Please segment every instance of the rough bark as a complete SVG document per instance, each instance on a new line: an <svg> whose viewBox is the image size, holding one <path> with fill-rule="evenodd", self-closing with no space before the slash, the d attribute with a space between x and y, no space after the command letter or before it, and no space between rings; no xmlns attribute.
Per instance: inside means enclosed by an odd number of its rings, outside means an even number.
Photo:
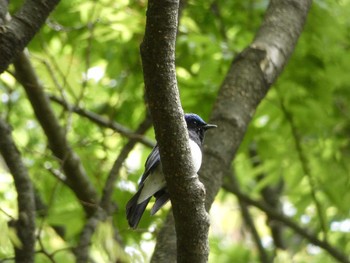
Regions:
<svg viewBox="0 0 350 263"><path fill-rule="evenodd" d="M272 0L268 8L264 20L252 44L235 58L223 83L219 92L212 114L212 122L217 123L219 128L217 130L219 134L208 134L207 139L207 143L205 149L206 155L201 175L207 188L207 207L209 208L222 184L222 179L225 174L224 170L228 169L239 146L243 138L249 123L253 116L258 105L265 96L269 88L282 71L293 51L304 26L309 9L312 1L298 0L278 1ZM212 176L212 171L220 171L216 176Z"/></svg>
<svg viewBox="0 0 350 263"><path fill-rule="evenodd" d="M258 31L252 44L235 58L221 87L212 112L210 122L219 125L214 133L208 133L204 147L203 163L200 173L200 177L206 188L206 208L209 210L222 184L223 178L227 172L246 131L248 125L258 105L265 96L269 88L282 71L293 51L304 26L311 4L312 0L289 0L283 1L271 0L262 24ZM177 253L169 252L177 248L169 246L162 246L155 250L154 258L166 258L166 260L156 262L175 262L177 259L168 257ZM173 228L167 226L159 232L158 240L175 238Z"/></svg>
<svg viewBox="0 0 350 263"><path fill-rule="evenodd" d="M16 14L14 14L9 22L0 27L0 75L8 66L27 45L44 23L48 16L59 2L59 0L27 0Z"/></svg>
<svg viewBox="0 0 350 263"><path fill-rule="evenodd" d="M143 42L141 46L141 52L147 101L153 119L156 137L159 147L163 170L171 200L175 222L177 246L176 262L206 262L208 258L208 238L209 220L204 206L205 194L204 188L194 173L194 169L191 160L187 132L179 97L175 71L175 46L179 1L175 0L164 1L150 0L148 4L146 30Z"/></svg>
<svg viewBox="0 0 350 263"><path fill-rule="evenodd" d="M18 212L18 219L10 222L10 226L14 227L21 243L18 245L14 245L15 255L15 261L18 262L29 263L34 262L35 231L35 200L33 187L26 168L21 159L20 153L15 145L11 135L11 128L0 118L0 151L13 177L17 194Z"/></svg>

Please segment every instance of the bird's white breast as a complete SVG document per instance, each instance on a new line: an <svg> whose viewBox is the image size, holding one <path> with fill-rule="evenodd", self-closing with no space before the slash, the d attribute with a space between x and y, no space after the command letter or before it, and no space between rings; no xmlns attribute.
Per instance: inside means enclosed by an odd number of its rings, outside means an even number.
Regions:
<svg viewBox="0 0 350 263"><path fill-rule="evenodd" d="M143 188L138 199L137 203L139 204L146 200L148 198L152 196L157 192L166 186L166 182L162 172L162 167L160 163L155 169L145 180L143 183ZM202 158L202 153L200 147L193 140L189 140L189 142L191 153L192 160L195 172L197 173L199 170L201 166Z"/></svg>
<svg viewBox="0 0 350 263"><path fill-rule="evenodd" d="M196 144L193 140L189 140L190 147L191 151L192 160L196 174L198 172L201 166L202 158L202 153L200 148L197 143Z"/></svg>

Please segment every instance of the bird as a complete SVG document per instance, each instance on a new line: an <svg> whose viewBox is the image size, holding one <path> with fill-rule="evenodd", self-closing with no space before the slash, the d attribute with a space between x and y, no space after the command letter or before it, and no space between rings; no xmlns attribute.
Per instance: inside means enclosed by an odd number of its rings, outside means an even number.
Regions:
<svg viewBox="0 0 350 263"><path fill-rule="evenodd" d="M126 216L130 227L136 229L147 206L153 195L156 199L151 211L151 215L153 215L164 205L169 201L169 194L166 187L166 182L162 171L162 167L158 145L156 145L151 152L146 161L144 173L142 175L138 186L138 190L128 202L126 206ZM192 160L196 174L199 170L202 162L202 145L204 138L205 132L210 129L218 127L215 125L206 123L199 115L192 113L188 113L184 115L187 127Z"/></svg>

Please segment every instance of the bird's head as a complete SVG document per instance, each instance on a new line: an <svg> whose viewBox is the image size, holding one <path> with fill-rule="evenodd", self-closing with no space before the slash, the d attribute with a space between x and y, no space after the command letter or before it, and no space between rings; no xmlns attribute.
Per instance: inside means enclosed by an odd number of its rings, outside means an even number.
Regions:
<svg viewBox="0 0 350 263"><path fill-rule="evenodd" d="M185 114L185 119L187 126L189 130L193 130L200 134L204 136L204 132L212 128L216 128L217 126L218 125L211 124L207 124L201 117L196 114L192 113L187 113L189 114Z"/></svg>

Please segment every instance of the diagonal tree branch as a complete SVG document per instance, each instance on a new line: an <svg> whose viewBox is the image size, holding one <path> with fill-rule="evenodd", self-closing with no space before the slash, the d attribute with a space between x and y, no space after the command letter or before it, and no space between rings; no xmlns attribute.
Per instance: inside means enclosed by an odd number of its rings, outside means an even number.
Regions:
<svg viewBox="0 0 350 263"><path fill-rule="evenodd" d="M258 208L266 213L268 217L278 221L282 223L290 228L299 235L315 245L318 246L328 252L332 257L336 259L340 262L349 263L350 261L347 256L326 241L321 240L315 235L310 233L308 230L301 227L296 223L287 217L281 214L274 209L267 205L261 202L255 200L251 198L246 194L242 193L240 190L233 186L232 179L233 178L229 178L231 182L223 185L224 189L232 193L237 196L237 198L243 201L247 204Z"/></svg>
<svg viewBox="0 0 350 263"><path fill-rule="evenodd" d="M117 132L130 139L134 140L143 144L146 146L153 148L155 144L154 143L154 142L142 135L134 132L128 128L120 124L113 121L107 119L91 111L86 110L77 106L74 106L69 104L65 101L53 95L49 95L50 100L51 100L59 104L69 111L72 111L80 115L101 126L109 128Z"/></svg>
<svg viewBox="0 0 350 263"><path fill-rule="evenodd" d="M0 75L8 66L27 45L44 23L46 19L60 1L58 0L26 0L20 10L15 14L13 16L11 20L0 28Z"/></svg>
<svg viewBox="0 0 350 263"><path fill-rule="evenodd" d="M295 124L294 118L290 112L286 108L283 100L280 95L280 101L281 109L284 115L290 126L292 135L294 140L295 146L301 166L305 176L307 179L309 184L311 197L315 205L317 212L320 225L324 235L324 239L327 240L327 225L326 220L324 216L322 205L317 196L317 190L316 181L313 175L309 165L308 161L301 144L301 137Z"/></svg>
<svg viewBox="0 0 350 263"><path fill-rule="evenodd" d="M208 211L222 185L223 178L227 172L257 107L266 94L271 85L282 71L293 51L304 26L311 4L312 0L271 0L266 12L263 22L256 35L253 43L235 58L229 70L221 87L212 112L210 122L219 125L213 133L208 133L204 147L203 161L200 173L200 177L206 188L206 207ZM163 235L169 239L174 238L174 231L167 227L159 233L158 238ZM173 255L177 253L168 252L176 248L163 246L161 250L155 250L156 253ZM166 262L176 260L168 258Z"/></svg>
<svg viewBox="0 0 350 263"><path fill-rule="evenodd" d="M260 192L263 199L270 207L274 209L278 212L282 210L282 206L280 201L281 195L283 188L283 179L281 178L277 184L273 185L268 185L262 188ZM272 219L268 218L267 225L270 227L272 236L274 242L275 248L283 249L287 249L286 240L284 239L283 226L279 223ZM254 141L249 147L249 154L251 162L254 167L257 167L261 165L261 161L258 154L257 147ZM263 180L267 175L262 172L257 176L257 181Z"/></svg>
<svg viewBox="0 0 350 263"><path fill-rule="evenodd" d="M104 186L100 205L105 211L110 211L110 207L109 209L115 182L124 162L138 141L137 138L133 138L124 146L113 165ZM152 122L150 116L147 112L144 120L140 124L134 133L142 135L152 126Z"/></svg>
<svg viewBox="0 0 350 263"><path fill-rule="evenodd" d="M82 230L77 248L75 250L75 255L78 263L81 262L81 263L88 262L89 256L89 250L91 242L91 239L97 227L99 222L106 220L106 218L114 212L111 206L111 200L114 188L115 182L118 176L124 162L138 141L135 137L129 141L123 148L119 154L109 174L103 189L103 193L100 202L100 209L96 210L94 215L88 219ZM147 114L144 121L140 124L136 131L137 134L143 134L150 128L152 123L149 115Z"/></svg>
<svg viewBox="0 0 350 263"><path fill-rule="evenodd" d="M26 168L22 161L20 154L12 139L10 127L0 118L0 151L13 177L18 197L17 196L18 208L18 220L12 222L9 224L14 226L17 232L21 244L15 245L15 258L16 262L34 262L35 232L35 200L33 187Z"/></svg>
<svg viewBox="0 0 350 263"><path fill-rule="evenodd" d="M204 207L205 191L197 176L193 176L193 165L191 161L187 132L180 101L175 70L175 45L179 4L178 0L159 1L155 0L149 0L148 4L145 36L141 46L141 54L146 92L146 96L153 121L163 169L173 209L177 239L177 262L207 262L209 253L208 242L209 219Z"/></svg>
<svg viewBox="0 0 350 263"><path fill-rule="evenodd" d="M259 253L260 262L263 263L269 263L274 261L269 257L269 256L266 249L264 248L259 234L255 226L255 224L251 214L250 215L249 209L247 205L244 201L240 200L238 200L238 201L240 208L242 217L244 221L244 222L251 233L251 234Z"/></svg>
<svg viewBox="0 0 350 263"><path fill-rule="evenodd" d="M33 68L26 54L21 53L14 63L17 79L23 86L34 110L36 116L48 139L50 148L59 161L66 176L67 180L67 185L71 188L78 199L82 204L85 211L88 215L92 215L96 209L97 193L94 187L88 177L79 157L73 150L69 144L66 137L65 130L60 125L50 105L49 99L45 93Z"/></svg>
<svg viewBox="0 0 350 263"><path fill-rule="evenodd" d="M248 205L244 200L240 199L238 199L239 205L241 209L241 213L244 220L244 221L251 232L254 241L259 252L259 255L261 263L266 263L273 262L272 258L269 258L269 256L262 243L258 232L255 226L254 221L249 211ZM235 175L232 170L225 178L229 178L230 180L230 189L235 189L236 191L240 191L240 188L238 180L237 180Z"/></svg>

